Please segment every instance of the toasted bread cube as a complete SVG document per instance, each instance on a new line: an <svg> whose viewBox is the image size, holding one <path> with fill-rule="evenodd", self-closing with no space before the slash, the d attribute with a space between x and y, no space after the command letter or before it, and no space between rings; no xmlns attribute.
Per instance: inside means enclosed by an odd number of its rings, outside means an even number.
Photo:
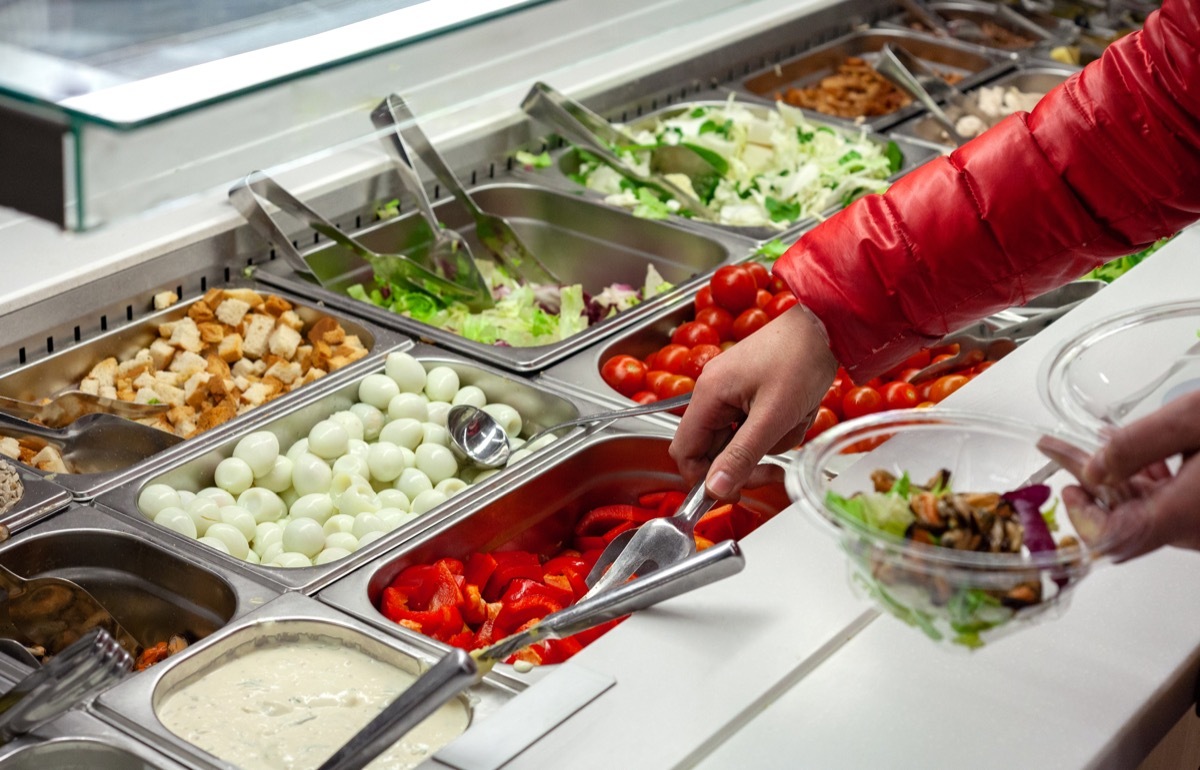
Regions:
<svg viewBox="0 0 1200 770"><path fill-rule="evenodd" d="M202 431L209 430L237 416L237 405L228 399L211 408L203 411L196 422L196 431Z"/></svg>
<svg viewBox="0 0 1200 770"><path fill-rule="evenodd" d="M116 370L116 377L119 379L125 379L134 380L143 373L148 372L152 372L154 368L152 359L148 361L135 358L121 363Z"/></svg>
<svg viewBox="0 0 1200 770"><path fill-rule="evenodd" d="M163 403L173 406L180 406L185 404L185 393L184 389L164 382L157 382L153 389L158 395L158 400Z"/></svg>
<svg viewBox="0 0 1200 770"><path fill-rule="evenodd" d="M263 310L274 317L278 318L284 313L292 310L293 305L281 297L274 295L269 295L265 300Z"/></svg>
<svg viewBox="0 0 1200 770"><path fill-rule="evenodd" d="M168 422L177 429L180 424L184 422L194 422L196 415L196 411L191 405L183 405L181 406L173 406L166 414Z"/></svg>
<svg viewBox="0 0 1200 770"><path fill-rule="evenodd" d="M42 471L50 473L67 473L68 470L59 451L53 445L46 445L30 460L30 464Z"/></svg>
<svg viewBox="0 0 1200 770"><path fill-rule="evenodd" d="M303 340L299 332L292 328L281 324L274 330L269 339L269 349L272 354L288 360L293 359L300 344Z"/></svg>
<svg viewBox="0 0 1200 770"><path fill-rule="evenodd" d="M264 378L273 378L285 385L291 385L295 380L301 376L302 372L300 365L296 363L277 362L266 370Z"/></svg>
<svg viewBox="0 0 1200 770"><path fill-rule="evenodd" d="M178 354L170 366L169 370L179 375L185 380L197 372L206 370L209 362L203 357L193 352L184 351Z"/></svg>
<svg viewBox="0 0 1200 770"><path fill-rule="evenodd" d="M164 291L154 295L153 300L153 306L155 310L161 310L171 306L178 302L179 298L175 292L171 291Z"/></svg>
<svg viewBox="0 0 1200 770"><path fill-rule="evenodd" d="M4 436L0 436L0 455L6 456L12 459L19 460L21 452L21 448L19 443L15 438Z"/></svg>
<svg viewBox="0 0 1200 770"><path fill-rule="evenodd" d="M207 358L207 365L205 371L214 376L223 378L231 376L231 371L229 365L217 355L210 354Z"/></svg>
<svg viewBox="0 0 1200 770"><path fill-rule="evenodd" d="M254 314L248 319L243 336L243 350L245 355L254 358L261 358L268 350L269 338L275 328L275 319L269 315Z"/></svg>
<svg viewBox="0 0 1200 770"><path fill-rule="evenodd" d="M213 288L208 290L207 290L201 301L208 305L211 308L216 308L225 297L225 291L220 288Z"/></svg>
<svg viewBox="0 0 1200 770"><path fill-rule="evenodd" d="M266 369L266 365L263 361L258 361L248 358L243 358L231 367L231 373L235 376L242 376L256 379L262 376Z"/></svg>
<svg viewBox="0 0 1200 770"><path fill-rule="evenodd" d="M215 309L215 316L218 321L233 327L237 327L241 322L244 317L250 310L250 304L242 300L226 298Z"/></svg>
<svg viewBox="0 0 1200 770"><path fill-rule="evenodd" d="M194 303L189 308L187 316L198 324L213 322L215 317L212 306L203 299Z"/></svg>
<svg viewBox="0 0 1200 770"><path fill-rule="evenodd" d="M154 367L159 370L168 368L175 354L177 349L164 340L157 339L150 345L149 350Z"/></svg>
<svg viewBox="0 0 1200 770"><path fill-rule="evenodd" d="M155 384L159 383L175 387L180 385L182 380L176 372L167 371L165 372L157 372L152 376ZM150 387L154 387L153 383Z"/></svg>
<svg viewBox="0 0 1200 770"><path fill-rule="evenodd" d="M268 400L271 395L270 387L260 381L251 385L242 392L241 399L242 401L252 406L258 406Z"/></svg>
<svg viewBox="0 0 1200 770"><path fill-rule="evenodd" d="M315 381L327 375L327 372L319 367L311 367L304 375L302 384L307 384Z"/></svg>
<svg viewBox="0 0 1200 770"><path fill-rule="evenodd" d="M132 401L136 403L147 404L162 402L162 400L156 390L152 387L140 387L136 392Z"/></svg>
<svg viewBox="0 0 1200 770"><path fill-rule="evenodd" d="M91 395L99 395L100 384L98 380L90 377L86 377L81 382L79 388L81 392Z"/></svg>
<svg viewBox="0 0 1200 770"><path fill-rule="evenodd" d="M103 398L114 399L118 399L118 394L117 389L113 386L107 386L101 385L98 395Z"/></svg>
<svg viewBox="0 0 1200 770"><path fill-rule="evenodd" d="M215 379L220 382L220 378L214 378L211 374L201 371L193 374L184 385L185 403L192 407L198 407L207 401L210 394L209 383Z"/></svg>
<svg viewBox="0 0 1200 770"><path fill-rule="evenodd" d="M172 326L169 342L178 348L197 354L203 346L198 325L190 318L184 318Z"/></svg>
<svg viewBox="0 0 1200 770"><path fill-rule="evenodd" d="M323 339L325 334L330 331L339 326L337 321L331 317L327 316L321 316L312 326L307 332L306 337L312 344L316 345L319 341Z"/></svg>
<svg viewBox="0 0 1200 770"><path fill-rule="evenodd" d="M93 367L88 376L98 381L101 387L115 384L115 378L118 367L118 363L115 357L107 357Z"/></svg>
<svg viewBox="0 0 1200 770"><path fill-rule="evenodd" d="M264 303L264 298L257 292L251 289L243 288L231 288L224 290L224 296L228 299L233 299L245 302L252 308L257 309L261 307Z"/></svg>
<svg viewBox="0 0 1200 770"><path fill-rule="evenodd" d="M243 347L243 340L240 334L234 332L224 337L218 347L218 354L223 362L232 363L241 360L244 354Z"/></svg>
<svg viewBox="0 0 1200 770"><path fill-rule="evenodd" d="M226 327L219 323L213 322L198 323L201 341L205 346L218 345L226 335Z"/></svg>
<svg viewBox="0 0 1200 770"><path fill-rule="evenodd" d="M153 373L149 371L144 371L131 381L130 386L135 389L148 388L153 388L157 381Z"/></svg>
<svg viewBox="0 0 1200 770"><path fill-rule="evenodd" d="M293 310L289 310L280 315L279 322L284 325L297 331L302 331L304 324L303 319Z"/></svg>

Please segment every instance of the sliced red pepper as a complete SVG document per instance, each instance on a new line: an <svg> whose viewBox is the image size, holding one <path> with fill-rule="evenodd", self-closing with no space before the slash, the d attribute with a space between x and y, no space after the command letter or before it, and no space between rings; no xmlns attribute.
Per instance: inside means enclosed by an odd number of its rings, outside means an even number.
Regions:
<svg viewBox="0 0 1200 770"><path fill-rule="evenodd" d="M602 536L576 536L574 539L574 544L580 551L587 552L595 552L597 556L602 552L607 544Z"/></svg>
<svg viewBox="0 0 1200 770"><path fill-rule="evenodd" d="M452 574L460 576L464 575L464 563L458 559L447 557L438 560L433 564L438 565L445 565Z"/></svg>
<svg viewBox="0 0 1200 770"><path fill-rule="evenodd" d="M577 537L583 537L603 535L614 527L627 522L639 524L655 517L657 512L653 509L645 508L628 504L617 504L594 508L583 516L575 526L574 532Z"/></svg>
<svg viewBox="0 0 1200 770"><path fill-rule="evenodd" d="M564 554L547 561L543 566L543 578L546 582L570 589L577 598L585 594L588 589L585 581L590 568L580 554L572 555Z"/></svg>
<svg viewBox="0 0 1200 770"><path fill-rule="evenodd" d="M475 634L469 630L465 630L451 636L445 640L447 644L468 651L474 649Z"/></svg>
<svg viewBox="0 0 1200 770"><path fill-rule="evenodd" d="M639 505L655 510L657 516L662 517L674 515L686 497L684 492L672 490L643 494L639 499Z"/></svg>
<svg viewBox="0 0 1200 770"><path fill-rule="evenodd" d="M695 534L713 542L735 539L733 524L732 513L734 506L730 504L715 507L705 514L697 524L695 528Z"/></svg>
<svg viewBox="0 0 1200 770"><path fill-rule="evenodd" d="M495 622L496 631L503 635L515 632L520 627L531 621L540 619L551 613L563 609L574 601L574 594L570 591L554 586L541 583L535 580L519 579L513 582L501 601L502 606Z"/></svg>
<svg viewBox="0 0 1200 770"><path fill-rule="evenodd" d="M405 595L408 606L426 608L438 585L438 569L432 565L415 565L405 569L392 581L391 587L396 588Z"/></svg>
<svg viewBox="0 0 1200 770"><path fill-rule="evenodd" d="M586 647L598 638L625 620L629 616L623 616L578 633L569 638L578 642L582 647Z"/></svg>
<svg viewBox="0 0 1200 770"><path fill-rule="evenodd" d="M485 599L492 601L499 599L505 592L511 582L518 579L527 579L537 581L542 577L542 567L537 555L524 551L509 551L492 553L497 562L497 567L487 582L482 592Z"/></svg>
<svg viewBox="0 0 1200 770"><path fill-rule="evenodd" d="M572 637L550 640L537 646L542 648L539 654L543 665L550 664L562 663L583 649L583 645Z"/></svg>
<svg viewBox="0 0 1200 770"><path fill-rule="evenodd" d="M713 546L714 542L701 535L698 534L694 535L697 551L703 551Z"/></svg>
<svg viewBox="0 0 1200 770"><path fill-rule="evenodd" d="M474 645L477 648L485 647L499 640L496 635L495 624L495 620L503 606L499 602L487 604L487 618L476 634Z"/></svg>
<svg viewBox="0 0 1200 770"><path fill-rule="evenodd" d="M497 567L497 560L491 553L471 553L465 565L464 575L467 583L483 588Z"/></svg>
<svg viewBox="0 0 1200 770"><path fill-rule="evenodd" d="M463 591L464 599L462 607L462 612L465 623L475 626L481 624L487 619L488 606L482 597L479 586L467 583Z"/></svg>
<svg viewBox="0 0 1200 770"><path fill-rule="evenodd" d="M617 536L626 531L636 528L639 524L631 521L627 521L614 527L604 534L602 538L606 545L614 540Z"/></svg>
<svg viewBox="0 0 1200 770"><path fill-rule="evenodd" d="M408 598L403 592L396 588L389 586L383 590L380 605L381 613L390 620L398 623L403 613L407 612L407 604Z"/></svg>

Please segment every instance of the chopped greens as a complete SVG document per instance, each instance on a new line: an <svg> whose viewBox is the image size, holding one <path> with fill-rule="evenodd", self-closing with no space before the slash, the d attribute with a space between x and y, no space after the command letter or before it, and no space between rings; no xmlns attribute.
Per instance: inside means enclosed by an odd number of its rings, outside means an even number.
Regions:
<svg viewBox="0 0 1200 770"><path fill-rule="evenodd" d="M541 153L536 155L525 151L518 151L513 155L516 162L528 168L548 168L552 163L551 157L546 150Z"/></svg>
<svg viewBox="0 0 1200 770"><path fill-rule="evenodd" d="M1092 279L1110 282L1123 275L1135 266L1160 249L1170 241L1173 236L1158 241L1146 249L1135 253L1117 258L1094 269L1081 278L1085 279Z"/></svg>
<svg viewBox="0 0 1200 770"><path fill-rule="evenodd" d="M757 255L773 261L779 258L787 251L788 247L784 244L782 240L776 238L766 242L759 246L755 253Z"/></svg>

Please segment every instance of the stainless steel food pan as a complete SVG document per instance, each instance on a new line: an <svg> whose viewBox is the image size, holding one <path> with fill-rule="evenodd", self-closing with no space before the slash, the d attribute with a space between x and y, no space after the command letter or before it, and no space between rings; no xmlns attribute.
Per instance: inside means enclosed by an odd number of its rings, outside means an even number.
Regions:
<svg viewBox="0 0 1200 770"><path fill-rule="evenodd" d="M437 657L347 616L333 608L297 593L288 593L230 625L191 648L149 669L144 676L132 677L101 695L95 703L96 713L171 757L190 765L225 769L231 767L168 730L157 718L157 709L172 692L223 663L263 645L286 644L299 638L321 638L353 648L412 673L418 673L434 663ZM487 718L511 698L516 692L489 676L479 685L472 687L464 697L473 722ZM230 719L236 721L236 704L230 700Z"/></svg>
<svg viewBox="0 0 1200 770"><path fill-rule="evenodd" d="M437 508L341 560L319 566L292 569L261 566L238 560L159 526L142 516L137 503L141 490L150 484L161 483L195 492L213 484L214 470L221 460L230 456L241 437L254 430L268 430L276 434L283 450L308 434L314 424L356 402L360 378L345 384L313 390L305 400L294 402L292 412L246 425L243 429L204 446L201 450L143 476L100 498L99 503L120 513L138 527L156 531L199 560L211 560L287 589L312 592L357 565L388 549L480 497L491 495L512 476L509 469L467 489ZM503 401L515 407L524 419L523 435L594 410L595 406L568 398L547 385L536 384L428 346L418 346L410 352L428 368L445 365L457 371L462 384L480 386L490 401ZM579 438L578 434L567 436L541 451L553 455Z"/></svg>
<svg viewBox="0 0 1200 770"><path fill-rule="evenodd" d="M599 505L635 501L640 494L665 489L684 489L684 484L668 451L670 437L612 429L591 436L566 455L535 460L502 494L474 510L464 510L393 551L360 568L318 593L318 598L380 628L388 629L429 650L447 649L440 643L391 622L375 608L383 589L406 567L448 557L464 559L472 552L520 549L546 554L558 550L571 536L573 526L584 512ZM774 515L791 504L781 483L743 492L742 504L768 515Z"/></svg>
<svg viewBox="0 0 1200 770"><path fill-rule="evenodd" d="M324 247L307 256L309 260L333 261L330 272L344 274L344 278L324 289L277 261L255 275L262 282L292 291L391 328L515 372L534 372L644 317L661 304L694 288L694 282L720 265L741 258L753 247L749 242L728 236L704 234L668 223L640 219L578 196L531 185L507 182L476 187L471 194L483 209L507 217L528 245L566 283L581 283L586 294L595 295L614 282L642 287L649 264L676 287L673 291L595 324L584 331L558 343L534 347L510 347L483 344L347 296L343 289L355 284L374 287L372 271L359 258L336 246ZM383 222L357 236L367 247L384 252L401 249L420 221L411 214ZM441 222L463 234L478 259L488 252L480 245L466 212L454 200L444 200L435 207Z"/></svg>
<svg viewBox="0 0 1200 770"><path fill-rule="evenodd" d="M0 524L8 530L10 534L30 525L46 516L66 506L71 501L71 494L65 489L51 482L24 466L14 461L8 464L17 472L22 484L23 490L20 500L0 517ZM0 463L6 463L8 458L0 458Z"/></svg>
<svg viewBox="0 0 1200 770"><path fill-rule="evenodd" d="M38 728L35 734L19 737L0 747L0 765L7 770L183 770L186 766L169 758L94 716L80 711L70 711Z"/></svg>
<svg viewBox="0 0 1200 770"><path fill-rule="evenodd" d="M736 91L762 97L773 98L790 87L802 88L814 85L823 78L834 73L839 65L848 57L860 57L870 62L876 59L880 50L887 44L903 47L937 71L963 75L959 87L965 89L987 81L1014 65L1014 55L978 46L940 39L909 30L871 29L852 33L760 71L743 80ZM922 107L915 103L890 114L863 120L861 124L873 131L881 131L918 113ZM818 112L808 112L813 116L845 126L858 125L855 121L822 114Z"/></svg>
<svg viewBox="0 0 1200 770"><path fill-rule="evenodd" d="M942 17L951 20L967 20L979 25L989 22L1029 40L1028 44L1015 47L1005 47L988 41L968 40L962 41L1007 52L1037 52L1046 51L1055 46L1070 44L1078 37L1078 27L1070 21L1044 13L1026 13L1022 15L1023 23L999 11L996 4L963 0L956 0L952 2L931 2L928 6ZM928 33L910 13L901 13L883 22L880 26ZM1033 25L1041 29L1051 37L1045 40L1026 25Z"/></svg>
<svg viewBox="0 0 1200 770"><path fill-rule="evenodd" d="M140 642L148 646L168 640L172 635L182 635L190 642L204 638L237 617L251 611L277 595L277 591L174 548L171 542L128 525L125 521L93 506L77 505L34 526L0 546L0 564L25 577L54 576L74 580L95 596Z"/></svg>
<svg viewBox="0 0 1200 770"><path fill-rule="evenodd" d="M75 387L98 362L112 355L123 361L156 339L158 325L183 318L191 306L203 298L198 296L184 301L135 323L124 326L0 376L0 395L32 401ZM257 414L284 408L289 400L309 389L310 384L266 403L208 432L151 456L128 451L73 453L71 473L55 475L55 483L69 490L75 499L90 499L127 479L187 450L187 445L207 435L235 429ZM369 360L378 351L390 349L406 340L401 335L370 323L350 318L348 314L330 311L313 303L257 283L237 281L228 288L250 288L265 294L279 294L292 303L307 326L325 315L336 318L348 334L357 335L369 352L368 356L329 376L355 371L372 365ZM0 436L12 436L19 439L27 435L7 423L0 425Z"/></svg>
<svg viewBox="0 0 1200 770"><path fill-rule="evenodd" d="M986 84L987 87L1012 87L1027 93L1047 93L1081 69L1067 65L1031 65L1009 72ZM948 149L952 146L940 125L930 116L923 114L908 120L892 129L891 135ZM967 92L967 99L978 93L979 86Z"/></svg>
<svg viewBox="0 0 1200 770"><path fill-rule="evenodd" d="M729 233L758 244L777 238L789 243L824 218L843 207L839 204L827 209L817 216L801 219L780 230L774 228L725 225L674 216L670 219L700 232ZM604 195L581 187L570 178L579 171L580 160L573 148L556 152L553 166L539 174L555 186L580 191L597 200L604 200ZM709 100L678 103L647 114L629 123L628 127L633 130L648 127L656 121L676 116L699 107L724 106L724 100ZM901 168L889 178L893 181L936 156L927 147L901 139L895 141L904 157ZM827 116L808 112L807 116L814 125L846 129L845 125L837 123ZM772 102L754 97L742 98L742 104L752 109L766 111L774 109ZM872 141L885 145L892 140L882 135L871 135ZM862 130L858 127L849 127L855 131Z"/></svg>

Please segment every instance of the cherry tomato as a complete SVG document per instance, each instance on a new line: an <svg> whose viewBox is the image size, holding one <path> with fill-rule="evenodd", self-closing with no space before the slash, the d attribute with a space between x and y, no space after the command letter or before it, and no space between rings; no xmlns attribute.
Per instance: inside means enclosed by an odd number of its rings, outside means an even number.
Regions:
<svg viewBox="0 0 1200 770"><path fill-rule="evenodd" d="M675 329L671 339L672 343L683 345L689 348L704 344L718 345L721 340L719 334L711 327L697 321L690 321L682 324Z"/></svg>
<svg viewBox="0 0 1200 770"><path fill-rule="evenodd" d="M847 419L851 419L880 411L883 407L883 398L877 389L867 386L858 386L849 390L843 398L843 413Z"/></svg>
<svg viewBox="0 0 1200 770"><path fill-rule="evenodd" d="M690 377L679 375L673 375L670 379L664 382L662 392L658 394L661 399L666 399L671 398L691 392L694 388L696 382Z"/></svg>
<svg viewBox="0 0 1200 770"><path fill-rule="evenodd" d="M915 407L920 401L916 390L911 384L901 381L897 381L886 384L881 392L887 409L905 409Z"/></svg>
<svg viewBox="0 0 1200 770"><path fill-rule="evenodd" d="M928 380L915 386L917 390L918 395L922 402L931 401L930 393L934 380Z"/></svg>
<svg viewBox="0 0 1200 770"><path fill-rule="evenodd" d="M766 288L773 293L777 294L783 291L790 291L790 288L786 282L781 278L777 276L772 276L771 279Z"/></svg>
<svg viewBox="0 0 1200 770"><path fill-rule="evenodd" d="M744 339L754 332L763 327L770 320L765 312L757 307L743 311L735 320L733 326L733 335L735 339L739 341Z"/></svg>
<svg viewBox="0 0 1200 770"><path fill-rule="evenodd" d="M623 395L631 396L645 388L646 365L640 360L628 355L621 354L612 357L602 366L601 375L605 382Z"/></svg>
<svg viewBox="0 0 1200 770"><path fill-rule="evenodd" d="M710 286L706 285L699 290L695 299L694 304L697 311L714 306L714 301L712 292Z"/></svg>
<svg viewBox="0 0 1200 770"><path fill-rule="evenodd" d="M918 369L923 368L931 363L932 358L930 350L924 349L908 357L898 368L902 370L911 368Z"/></svg>
<svg viewBox="0 0 1200 770"><path fill-rule="evenodd" d="M940 402L967 383L969 380L966 376L960 375L947 375L936 379L930 388L928 399L936 403Z"/></svg>
<svg viewBox="0 0 1200 770"><path fill-rule="evenodd" d="M632 400L640 404L647 404L656 402L660 399L654 393L648 390L643 390L631 396Z"/></svg>
<svg viewBox="0 0 1200 770"><path fill-rule="evenodd" d="M662 384L665 380L673 375L669 372L665 370L656 370L647 371L645 380L647 389L656 394L660 394Z"/></svg>
<svg viewBox="0 0 1200 770"><path fill-rule="evenodd" d="M818 409L817 415L805 435L804 440L806 442L837 424L838 419L834 412L823 406Z"/></svg>
<svg viewBox="0 0 1200 770"><path fill-rule="evenodd" d="M702 323L714 329L722 341L732 339L732 331L734 318L732 314L723 308L712 306L696 312L696 322Z"/></svg>
<svg viewBox="0 0 1200 770"><path fill-rule="evenodd" d="M934 402L930 401L923 401L918 404L916 408L921 409L925 409L930 408L935 406Z"/></svg>
<svg viewBox="0 0 1200 770"><path fill-rule="evenodd" d="M974 371L975 374L980 374L988 369L996 363L995 361L982 361L975 366Z"/></svg>
<svg viewBox="0 0 1200 770"><path fill-rule="evenodd" d="M894 379L897 381L910 382L912 377L922 370L919 368L906 368L908 369L903 369L898 372Z"/></svg>
<svg viewBox="0 0 1200 770"><path fill-rule="evenodd" d="M698 378L706 365L721 352L720 346L710 344L702 344L693 347L683 368L681 374L693 378Z"/></svg>
<svg viewBox="0 0 1200 770"><path fill-rule="evenodd" d="M674 374L680 373L682 367L690 351L689 347L679 344L673 343L661 348L656 357L656 367Z"/></svg>
<svg viewBox="0 0 1200 770"><path fill-rule="evenodd" d="M761 309L765 307L773 299L774 295L770 292L764 289L758 289L756 295L755 306Z"/></svg>
<svg viewBox="0 0 1200 770"><path fill-rule="evenodd" d="M937 356L946 354L953 355L958 353L961 347L956 343L953 344L942 346L938 346L930 349L931 358L936 360Z"/></svg>
<svg viewBox="0 0 1200 770"><path fill-rule="evenodd" d="M750 262L744 265L753 278L758 289L766 289L769 287L772 277L770 273L766 267L760 263L754 262Z"/></svg>
<svg viewBox="0 0 1200 770"><path fill-rule="evenodd" d="M755 306L757 288L753 275L742 265L728 265L717 269L710 281L710 285L714 302L735 314Z"/></svg>
<svg viewBox="0 0 1200 770"><path fill-rule="evenodd" d="M827 392L821 401L821 406L828 409L833 412L835 416L840 417L842 413L842 400L845 394L845 390L836 383L828 388Z"/></svg>
<svg viewBox="0 0 1200 770"><path fill-rule="evenodd" d="M773 319L781 315L789 309L798 305L798 301L794 295L789 291L784 291L774 295L770 301L762 308L769 318Z"/></svg>

